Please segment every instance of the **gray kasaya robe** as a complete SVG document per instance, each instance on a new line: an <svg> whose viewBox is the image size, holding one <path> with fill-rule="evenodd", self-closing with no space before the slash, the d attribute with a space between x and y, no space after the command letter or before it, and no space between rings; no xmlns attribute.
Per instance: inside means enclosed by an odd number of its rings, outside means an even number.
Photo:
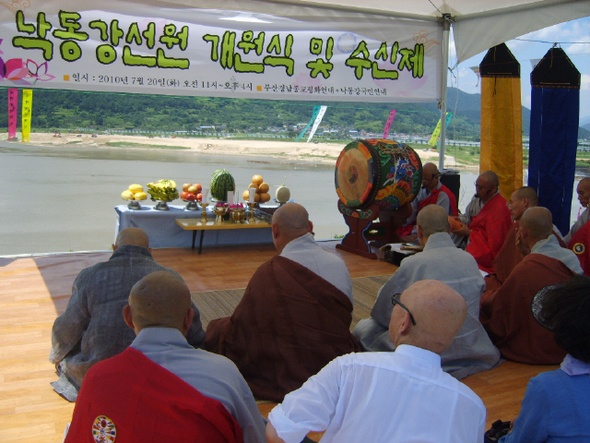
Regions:
<svg viewBox="0 0 590 443"><path fill-rule="evenodd" d="M402 292L415 282L427 279L437 280L447 284L458 292L465 298L468 308L468 314L463 326L457 334L452 344L442 354L442 368L459 380L474 373L490 369L499 363L500 353L492 343L479 320L479 310L481 295L485 287L485 282L473 257L468 253L456 247L448 233L435 233L430 236L423 252L406 258L401 262L401 266L390 279L380 290L370 318L361 320L356 327L353 334L360 342L365 351L394 351L395 345L390 341L388 330L392 310L391 295L397 292Z"/></svg>

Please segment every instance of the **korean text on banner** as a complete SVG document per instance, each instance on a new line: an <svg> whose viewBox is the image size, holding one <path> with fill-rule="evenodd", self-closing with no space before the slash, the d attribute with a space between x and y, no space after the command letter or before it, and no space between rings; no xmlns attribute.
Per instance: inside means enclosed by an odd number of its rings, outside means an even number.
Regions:
<svg viewBox="0 0 590 443"><path fill-rule="evenodd" d="M23 89L22 118L22 142L29 142L30 140L31 121L32 111L32 107L33 91L30 89Z"/></svg>
<svg viewBox="0 0 590 443"><path fill-rule="evenodd" d="M14 140L16 137L17 126L18 114L18 89L11 88L8 92L8 140Z"/></svg>
<svg viewBox="0 0 590 443"><path fill-rule="evenodd" d="M0 75L0 87L10 87L16 85L27 87L155 94L212 96L234 98L328 101L383 102L423 102L439 100L440 88L437 74L440 70L442 32L435 22L413 20L382 21L376 18L369 28L351 18L331 23L317 23L316 27L303 27L297 19L261 14L263 20L244 22L235 19L239 11L176 7L156 7L147 3L138 9L137 4L119 0L101 0L99 8L93 7L93 2L51 1L31 1L24 10L15 12L0 7L0 49L7 73Z"/></svg>

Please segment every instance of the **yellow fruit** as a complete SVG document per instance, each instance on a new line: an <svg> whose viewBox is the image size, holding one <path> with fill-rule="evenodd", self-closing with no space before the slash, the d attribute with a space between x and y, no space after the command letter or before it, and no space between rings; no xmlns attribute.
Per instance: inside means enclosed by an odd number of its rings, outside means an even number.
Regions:
<svg viewBox="0 0 590 443"><path fill-rule="evenodd" d="M126 200L135 200L133 192L129 191L130 190L126 190L121 193L121 197Z"/></svg>
<svg viewBox="0 0 590 443"><path fill-rule="evenodd" d="M263 183L263 178L262 176L257 174L252 177L252 182L257 185L261 185L259 184Z"/></svg>
<svg viewBox="0 0 590 443"><path fill-rule="evenodd" d="M128 189L130 191L134 194L141 192L143 192L143 186L139 184L131 184Z"/></svg>
<svg viewBox="0 0 590 443"><path fill-rule="evenodd" d="M245 202L248 202L249 200L249 190L245 190L243 193L242 197Z"/></svg>
<svg viewBox="0 0 590 443"><path fill-rule="evenodd" d="M262 193L268 193L268 192L270 188L268 184L264 182L259 185L258 190L257 192Z"/></svg>
<svg viewBox="0 0 590 443"><path fill-rule="evenodd" d="M260 202L264 203L269 201L271 197L269 193L260 193Z"/></svg>
<svg viewBox="0 0 590 443"><path fill-rule="evenodd" d="M147 198L147 193L143 192L139 192L134 195L136 201L137 200L146 200Z"/></svg>
<svg viewBox="0 0 590 443"><path fill-rule="evenodd" d="M283 203L289 201L290 197L290 189L285 186L280 186L276 191L276 198L278 202Z"/></svg>

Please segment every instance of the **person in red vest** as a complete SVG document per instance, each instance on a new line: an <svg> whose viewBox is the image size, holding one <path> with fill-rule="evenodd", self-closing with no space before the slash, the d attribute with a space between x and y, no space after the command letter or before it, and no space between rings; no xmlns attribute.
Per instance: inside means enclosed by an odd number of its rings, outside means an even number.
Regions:
<svg viewBox="0 0 590 443"><path fill-rule="evenodd" d="M225 443L243 442L258 443L264 440L265 424L250 390L236 366L227 358L190 346L185 338L195 312L191 307L190 291L180 276L169 271L160 271L149 274L134 285L129 296L129 303L123 310L124 321L134 330L137 336L130 346L120 354L96 364L87 372L81 387L65 443L117 442L165 442L186 443L190 442Z"/></svg>
<svg viewBox="0 0 590 443"><path fill-rule="evenodd" d="M398 235L402 241L407 242L414 241L417 237L416 218L421 209L430 204L435 204L444 208L448 215L453 216L458 216L458 210L456 198L452 191L440 182L440 174L437 167L434 163L427 163L423 165L423 175L422 188L414 199L411 204L412 210L412 214L406 221L405 225L398 229Z"/></svg>
<svg viewBox="0 0 590 443"><path fill-rule="evenodd" d="M465 249L474 256L480 269L489 273L493 271L493 261L504 243L508 231L512 223L510 211L508 210L506 201L499 192L499 179L494 171L485 171L479 175L475 183L476 193L474 197L474 201L481 204L481 208L477 214L469 219L460 218L461 222L465 224L461 229L452 231L457 236L462 236L468 238L468 243Z"/></svg>
<svg viewBox="0 0 590 443"><path fill-rule="evenodd" d="M577 256L586 275L590 275L590 223L587 223L590 218L590 211L588 208L590 204L590 178L581 179L577 187L578 199L584 210L565 238L567 245Z"/></svg>

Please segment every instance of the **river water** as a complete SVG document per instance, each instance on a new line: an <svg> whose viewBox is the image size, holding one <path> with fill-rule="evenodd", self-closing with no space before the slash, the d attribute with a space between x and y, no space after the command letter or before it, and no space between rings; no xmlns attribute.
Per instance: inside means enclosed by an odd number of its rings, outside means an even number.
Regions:
<svg viewBox="0 0 590 443"><path fill-rule="evenodd" d="M156 149L87 148L78 146L66 147L43 147L15 142L0 141L1 174L0 209L1 222L0 237L0 255L12 255L80 251L109 250L114 238L117 219L114 206L127 203L119 196L132 183L144 184L163 178L174 179L180 187L184 182L200 183L207 188L214 170L225 167L234 177L238 196L246 189L254 174L260 174L270 186L273 198L277 187L285 182L291 191L291 198L305 206L309 212L317 239L329 239L346 234L348 229L337 207L333 165L263 158L234 156L207 156L187 151ZM464 209L473 194L476 174L461 172L460 209ZM576 199L572 204L572 213L574 221L580 208ZM171 204L179 205L184 202L177 200Z"/></svg>

